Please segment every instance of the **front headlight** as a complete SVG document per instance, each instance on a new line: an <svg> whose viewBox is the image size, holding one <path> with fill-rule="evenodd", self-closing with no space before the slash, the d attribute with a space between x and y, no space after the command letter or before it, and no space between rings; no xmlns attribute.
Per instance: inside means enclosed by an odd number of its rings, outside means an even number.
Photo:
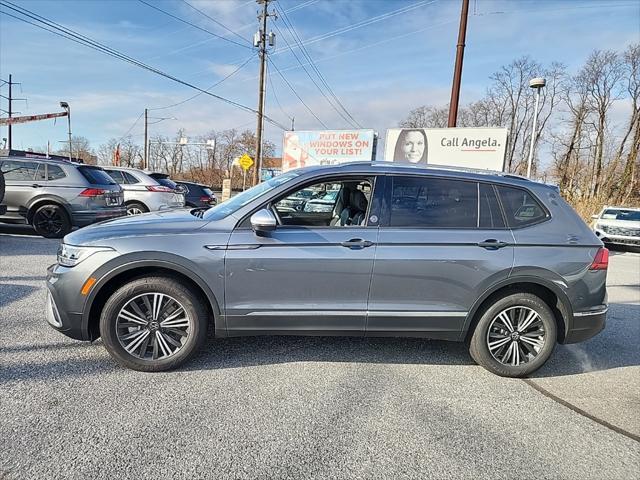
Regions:
<svg viewBox="0 0 640 480"><path fill-rule="evenodd" d="M105 251L114 251L114 249L109 247L99 247L77 246L69 245L62 243L59 248L57 256L57 260L60 265L67 267L73 267L89 257L95 253Z"/></svg>

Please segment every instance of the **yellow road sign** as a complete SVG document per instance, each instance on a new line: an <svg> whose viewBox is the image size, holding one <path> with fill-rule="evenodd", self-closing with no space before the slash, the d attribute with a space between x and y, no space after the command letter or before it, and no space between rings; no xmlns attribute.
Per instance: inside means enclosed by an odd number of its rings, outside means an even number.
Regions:
<svg viewBox="0 0 640 480"><path fill-rule="evenodd" d="M249 169L253 164L253 159L246 153L240 157L238 161L239 164L245 171Z"/></svg>

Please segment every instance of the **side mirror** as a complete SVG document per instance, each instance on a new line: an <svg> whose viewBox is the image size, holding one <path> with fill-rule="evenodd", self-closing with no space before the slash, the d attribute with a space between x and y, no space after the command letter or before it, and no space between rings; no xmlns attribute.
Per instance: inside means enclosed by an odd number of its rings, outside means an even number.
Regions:
<svg viewBox="0 0 640 480"><path fill-rule="evenodd" d="M251 224L252 228L257 235L264 234L271 231L275 230L277 225L277 221L272 211L268 209L261 209L252 215L250 219Z"/></svg>
<svg viewBox="0 0 640 480"><path fill-rule="evenodd" d="M596 220L600 217L596 214L592 215L591 214L591 218L595 220Z"/></svg>

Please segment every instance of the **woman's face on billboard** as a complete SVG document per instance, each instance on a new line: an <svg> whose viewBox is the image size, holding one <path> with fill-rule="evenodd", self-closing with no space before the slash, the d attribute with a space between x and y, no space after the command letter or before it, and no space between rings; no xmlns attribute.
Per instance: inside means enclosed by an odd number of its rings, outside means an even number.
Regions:
<svg viewBox="0 0 640 480"><path fill-rule="evenodd" d="M405 159L413 163L418 162L422 159L425 147L424 138L420 132L414 131L406 133L402 147L405 157Z"/></svg>

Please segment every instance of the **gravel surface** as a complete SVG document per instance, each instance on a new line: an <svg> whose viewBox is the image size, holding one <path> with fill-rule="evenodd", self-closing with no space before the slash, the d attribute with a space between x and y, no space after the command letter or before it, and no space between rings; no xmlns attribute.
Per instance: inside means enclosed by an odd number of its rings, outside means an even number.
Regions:
<svg viewBox="0 0 640 480"><path fill-rule="evenodd" d="M99 341L92 345L68 339L47 326L44 315L45 288L43 284L46 267L53 262L58 242L14 233L26 230L4 228L0 238L0 479L179 478L334 478L338 479L463 478L635 479L640 468L640 443L570 409L533 389L523 381L499 378L474 365L462 344L414 339L363 339L324 337L291 337L212 339L205 350L183 370L168 373L146 374L118 368L110 359ZM607 329L594 339L577 346L559 346L548 364L535 375L534 383L585 411L629 432L640 434L640 357L638 348L640 313L640 254L618 253L611 258L609 299L611 306Z"/></svg>

